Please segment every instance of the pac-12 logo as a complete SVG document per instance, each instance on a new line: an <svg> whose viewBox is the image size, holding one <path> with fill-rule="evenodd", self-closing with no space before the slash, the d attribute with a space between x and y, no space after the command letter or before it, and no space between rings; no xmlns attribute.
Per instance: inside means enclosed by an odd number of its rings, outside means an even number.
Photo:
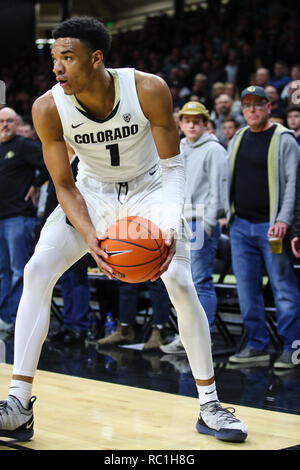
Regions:
<svg viewBox="0 0 300 470"><path fill-rule="evenodd" d="M128 121L129 123L131 119L131 115L130 113L127 113L123 114L123 117L124 121L128 123Z"/></svg>

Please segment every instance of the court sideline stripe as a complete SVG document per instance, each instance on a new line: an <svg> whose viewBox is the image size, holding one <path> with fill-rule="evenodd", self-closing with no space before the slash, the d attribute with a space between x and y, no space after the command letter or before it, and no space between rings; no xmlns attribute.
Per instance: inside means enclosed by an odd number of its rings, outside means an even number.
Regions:
<svg viewBox="0 0 300 470"><path fill-rule="evenodd" d="M13 440L11 444L9 441L4 441L0 440L0 447L3 446L11 448L17 450L35 450L30 448L29 448L25 446L16 444L15 444Z"/></svg>

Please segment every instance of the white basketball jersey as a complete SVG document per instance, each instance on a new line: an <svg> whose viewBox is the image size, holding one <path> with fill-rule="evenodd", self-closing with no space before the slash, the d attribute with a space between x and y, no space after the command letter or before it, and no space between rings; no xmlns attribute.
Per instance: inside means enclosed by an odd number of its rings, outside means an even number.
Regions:
<svg viewBox="0 0 300 470"><path fill-rule="evenodd" d="M59 84L53 86L52 93L62 124L64 137L74 150L80 161L78 167L78 177L88 176L104 182L123 182L128 181L146 172L160 160L151 131L150 123L143 113L139 101L135 84L134 69L123 68L121 69L108 69L114 78L117 99L113 110L109 116L103 120L96 119L89 115L80 105L74 96L66 95Z"/></svg>

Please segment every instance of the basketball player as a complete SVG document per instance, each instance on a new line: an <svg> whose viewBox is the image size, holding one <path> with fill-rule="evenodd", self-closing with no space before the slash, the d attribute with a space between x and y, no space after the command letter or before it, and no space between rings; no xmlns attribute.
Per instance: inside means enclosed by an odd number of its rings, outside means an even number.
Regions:
<svg viewBox="0 0 300 470"><path fill-rule="evenodd" d="M67 19L54 30L53 68L58 84L35 102L33 108L34 125L43 145L44 159L53 180L60 205L50 216L43 229L34 254L25 269L24 289L17 314L13 376L8 397L0 405L0 435L27 441L33 434L33 408L32 385L43 343L48 331L52 291L58 277L89 250L101 269L111 278L112 270L106 262L107 254L99 248L99 240L103 239L106 228L126 209L129 215L150 216L162 228L168 249L168 256L159 273L153 280L161 275L177 313L180 333L199 392L200 414L196 426L198 431L229 441L244 441L247 435L246 426L219 403L214 378L209 328L205 312L201 306L192 280L189 255L189 239L184 236L180 238L184 192L184 171L179 149L178 133L172 114L172 103L168 87L161 78L130 69L107 69L104 64L110 44L110 36L102 24L92 17ZM68 141L80 160L77 180L74 184L64 138Z"/></svg>

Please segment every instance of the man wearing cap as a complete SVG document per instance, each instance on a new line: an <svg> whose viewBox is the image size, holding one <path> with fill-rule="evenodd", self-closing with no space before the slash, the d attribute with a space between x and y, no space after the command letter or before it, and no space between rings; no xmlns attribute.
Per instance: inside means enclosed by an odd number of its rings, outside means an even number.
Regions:
<svg viewBox="0 0 300 470"><path fill-rule="evenodd" d="M269 360L269 336L265 323L265 314L262 287L263 269L265 265L273 292L276 310L278 335L282 341L283 349L274 364L275 368L291 368L295 366L293 362L293 346L295 340L300 338L300 293L297 279L293 270L289 240L287 234L293 220L295 196L296 175L300 156L294 133L282 125L270 122L271 104L265 90L258 86L250 86L241 93L242 109L246 121L248 125L237 132L229 145L228 151L230 166L230 234L233 270L236 277L241 313L248 336L248 342L245 348L229 358L232 363L256 363ZM270 235L282 240L282 252L277 254L270 253L269 240Z"/></svg>
<svg viewBox="0 0 300 470"><path fill-rule="evenodd" d="M206 126L209 119L209 112L202 103L190 101L183 106L179 113L179 125L185 136L181 141L181 152L184 159L186 174L185 199L185 208L191 208L191 213L186 214L193 231L194 236L191 247L191 259L193 279L199 299L208 317L211 333L213 331L216 312L217 301L212 276L216 252L221 231L218 220L225 213L226 207L225 203L227 192L227 165L226 152L215 135L207 132Z"/></svg>

